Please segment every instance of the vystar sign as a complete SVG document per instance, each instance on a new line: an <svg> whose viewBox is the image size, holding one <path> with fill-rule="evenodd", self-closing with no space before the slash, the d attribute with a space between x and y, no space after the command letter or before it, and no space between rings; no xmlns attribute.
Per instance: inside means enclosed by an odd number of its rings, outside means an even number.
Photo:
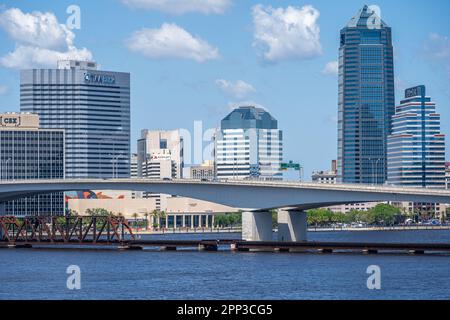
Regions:
<svg viewBox="0 0 450 320"><path fill-rule="evenodd" d="M86 74L85 72L84 77L85 82L90 83L98 84L111 85L115 84L116 79L115 78L114 76L101 74L87 73Z"/></svg>

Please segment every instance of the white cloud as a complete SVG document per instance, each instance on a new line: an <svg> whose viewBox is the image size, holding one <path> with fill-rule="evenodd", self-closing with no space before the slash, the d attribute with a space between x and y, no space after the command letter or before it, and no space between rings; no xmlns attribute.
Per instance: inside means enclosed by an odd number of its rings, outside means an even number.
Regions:
<svg viewBox="0 0 450 320"><path fill-rule="evenodd" d="M228 95L232 97L237 99L241 99L246 97L256 91L252 85L241 80L237 80L235 83L222 79L217 79L215 82L218 87L224 92Z"/></svg>
<svg viewBox="0 0 450 320"><path fill-rule="evenodd" d="M322 74L327 75L338 75L338 61L331 61L327 63L324 68L321 72Z"/></svg>
<svg viewBox="0 0 450 320"><path fill-rule="evenodd" d="M424 45L424 51L427 58L432 62L439 65L444 67L450 77L450 40L447 36L443 36L432 32L429 36Z"/></svg>
<svg viewBox="0 0 450 320"><path fill-rule="evenodd" d="M253 45L262 51L264 59L273 62L288 59L304 59L313 58L322 54L322 49L320 41L320 28L317 21L321 13L310 5L304 6L300 8L289 6L286 9L282 8L274 8L270 6L257 5L252 8L253 21L255 30L254 36L255 40Z"/></svg>
<svg viewBox="0 0 450 320"><path fill-rule="evenodd" d="M126 45L130 51L139 53L149 58L155 59L162 58L174 58L191 59L201 63L202 62L219 58L219 52L217 48L213 47L200 38L192 35L182 28L174 24L165 23L158 29L152 29L144 28L133 33L126 41Z"/></svg>
<svg viewBox="0 0 450 320"><path fill-rule="evenodd" d="M48 12L43 13L39 12L25 13L16 8L11 8L0 13L0 27L16 42L15 46L15 50L0 58L0 62L3 66L11 68L26 68L46 66L55 66L58 59L72 58L85 60L92 59L92 53L86 48L77 49L74 44L75 34L63 24L58 23L56 16L52 13Z"/></svg>
<svg viewBox="0 0 450 320"><path fill-rule="evenodd" d="M231 0L122 0L123 3L133 8L145 9L150 10L156 10L168 13L175 14L182 14L192 12L197 12L205 14L222 14L231 6L232 2Z"/></svg>
<svg viewBox="0 0 450 320"><path fill-rule="evenodd" d="M4 85L0 85L0 95L5 95L8 91L8 87Z"/></svg>
<svg viewBox="0 0 450 320"><path fill-rule="evenodd" d="M40 66L45 66L56 67L57 60L66 60L70 59L79 60L92 60L92 55L90 51L85 48L81 49L78 49L74 47L65 52L61 52L44 48L28 46L22 46L20 45L13 51L4 56L0 57L0 64L8 68L21 69L25 69Z"/></svg>

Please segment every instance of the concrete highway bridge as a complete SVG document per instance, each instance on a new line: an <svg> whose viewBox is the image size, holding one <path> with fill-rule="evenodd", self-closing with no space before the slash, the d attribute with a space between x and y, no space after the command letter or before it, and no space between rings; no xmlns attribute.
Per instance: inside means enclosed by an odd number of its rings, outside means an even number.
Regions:
<svg viewBox="0 0 450 320"><path fill-rule="evenodd" d="M405 201L435 203L450 203L450 190L442 190L385 186L373 186L361 185L301 183L296 182L254 181L240 181L232 180L215 182L183 179L166 181L138 178L140 179L75 179L53 180L28 180L4 181L0 183L0 203L32 195L56 192L94 190L128 190L167 194L188 197L212 202L238 208L243 211L242 223L244 240L255 241L272 241L272 218L269 210L278 209L279 235L279 241L305 241L307 228L305 210L322 207L351 203L389 201L401 202Z"/></svg>

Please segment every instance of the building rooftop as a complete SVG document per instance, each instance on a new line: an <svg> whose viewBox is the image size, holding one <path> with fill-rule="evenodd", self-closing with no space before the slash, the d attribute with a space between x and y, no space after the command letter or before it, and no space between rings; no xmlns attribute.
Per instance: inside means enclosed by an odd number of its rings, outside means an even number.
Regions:
<svg viewBox="0 0 450 320"><path fill-rule="evenodd" d="M221 129L248 129L252 128L259 129L277 129L278 125L277 120L273 117L265 109L252 106L242 106L235 109L221 121Z"/></svg>
<svg viewBox="0 0 450 320"><path fill-rule="evenodd" d="M91 70L97 70L97 63L92 61L71 60L59 60L57 63L57 69L72 69Z"/></svg>
<svg viewBox="0 0 450 320"><path fill-rule="evenodd" d="M7 112L5 113L0 113L0 130L23 129L39 129L40 122L39 119L39 115L27 112Z"/></svg>
<svg viewBox="0 0 450 320"><path fill-rule="evenodd" d="M376 12L367 5L364 5L364 7L358 11L358 12L349 22L346 27L350 28L363 27L367 27L370 29L379 29L384 28L388 26L381 18Z"/></svg>

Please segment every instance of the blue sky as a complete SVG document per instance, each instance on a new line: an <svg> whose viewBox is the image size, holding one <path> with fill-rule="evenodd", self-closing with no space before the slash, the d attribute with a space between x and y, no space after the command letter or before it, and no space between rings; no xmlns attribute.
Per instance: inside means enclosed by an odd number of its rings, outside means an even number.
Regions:
<svg viewBox="0 0 450 320"><path fill-rule="evenodd" d="M195 6L204 0L182 0L184 7L172 4L177 0L166 0L158 7L153 0L37 1L14 0L0 2L0 111L19 111L19 64L39 67L51 63L54 55L72 50L83 57L90 55L105 70L130 72L132 81L132 145L134 150L141 128L164 129L182 128L193 130L194 121L202 119L204 128L217 127L233 105L243 102L251 102L263 106L277 118L284 133L285 160L293 160L304 165L307 179L312 170L329 168L331 160L336 158L337 130L337 77L332 71L324 72L325 65L337 59L340 30L365 3L351 0L342 1L320 0L301 1L293 0L268 1L264 0L215 0L215 6ZM397 103L405 87L421 84L426 85L442 116L442 132L448 135L450 131L450 22L447 15L450 10L450 2L443 0L420 1L416 0L376 1L381 10L382 19L393 28ZM29 36L27 26L13 27L19 13L34 16L36 11L53 15L59 24L65 24L68 15L65 10L73 3L81 8L81 28L63 32L44 19L37 22L59 30L40 29ZM306 34L299 37L283 29L283 22L292 21L301 31L309 30ZM35 61L30 57L29 52L39 52L43 56ZM269 41L274 37L284 41L280 46ZM169 45L156 40L169 36ZM13 16L11 8L20 9Z"/></svg>

